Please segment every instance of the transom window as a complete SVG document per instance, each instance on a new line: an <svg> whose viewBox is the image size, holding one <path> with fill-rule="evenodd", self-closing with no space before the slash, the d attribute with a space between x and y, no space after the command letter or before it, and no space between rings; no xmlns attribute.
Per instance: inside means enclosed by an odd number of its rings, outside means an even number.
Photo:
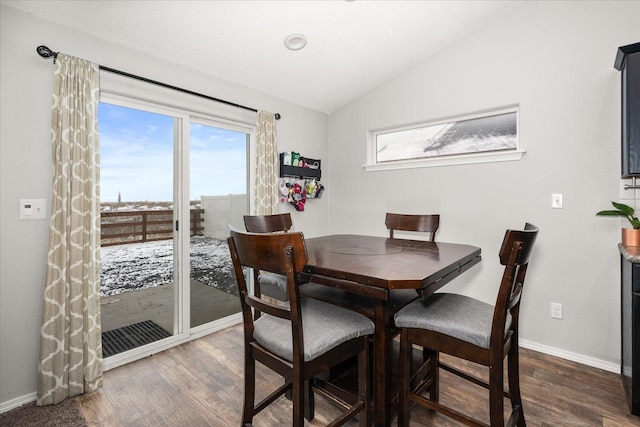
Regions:
<svg viewBox="0 0 640 427"><path fill-rule="evenodd" d="M369 131L367 171L420 167L513 160L519 160L523 153L519 146L518 123L518 107L511 107L483 113L434 122L427 122L415 125L374 131Z"/></svg>

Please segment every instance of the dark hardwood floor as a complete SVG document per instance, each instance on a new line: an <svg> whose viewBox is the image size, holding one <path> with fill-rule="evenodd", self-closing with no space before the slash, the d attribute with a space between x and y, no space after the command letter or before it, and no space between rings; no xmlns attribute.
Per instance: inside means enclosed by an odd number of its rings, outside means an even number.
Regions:
<svg viewBox="0 0 640 427"><path fill-rule="evenodd" d="M97 392L77 398L90 426L239 426L243 398L242 369L242 326L238 325L144 359L105 372L104 387ZM607 427L640 426L640 418L629 415L619 375L521 348L521 385L528 426L602 426ZM486 406L487 392L442 371L441 401L455 402L461 408L488 422ZM289 400L282 398L254 418L254 427L291 425ZM456 422L414 406L411 413L411 426L459 426ZM281 377L257 363L258 399L282 383ZM323 425L338 412L319 396L316 400L316 418L308 425L315 426ZM455 364L476 372L471 364ZM443 355L443 360L453 362Z"/></svg>

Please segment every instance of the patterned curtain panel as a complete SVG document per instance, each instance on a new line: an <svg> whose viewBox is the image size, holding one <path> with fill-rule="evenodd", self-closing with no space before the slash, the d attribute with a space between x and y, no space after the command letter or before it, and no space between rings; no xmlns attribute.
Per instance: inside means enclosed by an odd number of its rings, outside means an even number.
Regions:
<svg viewBox="0 0 640 427"><path fill-rule="evenodd" d="M257 131L256 186L255 209L257 215L266 215L278 213L278 155L276 131L275 116L273 113L258 111Z"/></svg>
<svg viewBox="0 0 640 427"><path fill-rule="evenodd" d="M97 126L97 112L99 97L99 66L81 59L59 54L56 61L52 113L52 142L53 182L49 245L40 346L40 357L36 405L56 404L68 397L96 390L102 385L102 362L99 277L100 273L99 142Z"/></svg>

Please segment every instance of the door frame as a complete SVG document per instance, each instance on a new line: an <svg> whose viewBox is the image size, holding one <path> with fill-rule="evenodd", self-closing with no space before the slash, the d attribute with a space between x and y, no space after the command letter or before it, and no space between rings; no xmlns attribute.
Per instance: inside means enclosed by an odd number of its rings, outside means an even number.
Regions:
<svg viewBox="0 0 640 427"><path fill-rule="evenodd" d="M256 125L194 112L189 112L184 109L138 99L112 93L101 93L100 102L166 115L174 118L174 141L173 145L174 181L173 190L174 214L173 240L174 254L174 309L173 336L111 356L104 360L104 371L108 370L140 359L237 324L242 322L241 312L230 316L192 328L190 326L190 236L188 224L190 220L189 169L189 123L205 124L245 133L249 136L247 155L247 212L252 212L254 207L253 194L255 190L255 179Z"/></svg>

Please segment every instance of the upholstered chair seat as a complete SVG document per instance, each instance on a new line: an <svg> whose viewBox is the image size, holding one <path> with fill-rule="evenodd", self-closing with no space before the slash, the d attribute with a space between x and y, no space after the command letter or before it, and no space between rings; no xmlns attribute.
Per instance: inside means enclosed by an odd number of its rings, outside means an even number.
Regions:
<svg viewBox="0 0 640 427"><path fill-rule="evenodd" d="M395 315L395 326L401 328L417 328L436 332L457 338L485 349L489 348L494 307L493 305L459 294L440 293L432 296L425 300L416 300L405 307ZM511 327L511 314L507 313L505 332Z"/></svg>
<svg viewBox="0 0 640 427"><path fill-rule="evenodd" d="M302 317L304 344L304 361L310 361L343 343L352 339L373 334L374 330L374 325L372 321L363 315L323 302L307 298L300 300ZM288 361L292 361L293 346L290 321L270 315L263 315L254 322L254 338L260 345Z"/></svg>

